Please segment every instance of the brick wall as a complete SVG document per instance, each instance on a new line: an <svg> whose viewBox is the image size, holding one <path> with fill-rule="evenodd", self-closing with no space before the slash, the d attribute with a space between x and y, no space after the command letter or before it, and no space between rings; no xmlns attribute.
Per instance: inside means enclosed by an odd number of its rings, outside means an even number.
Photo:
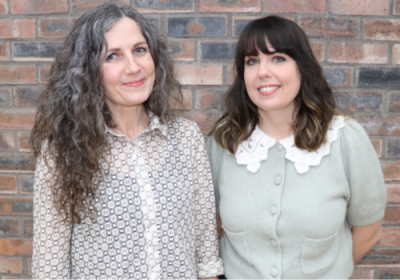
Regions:
<svg viewBox="0 0 400 280"><path fill-rule="evenodd" d="M199 124L205 134L219 115L220 97L232 81L232 63L238 35L249 20L269 14L278 14L294 20L305 30L311 39L316 56L323 66L327 80L342 94L338 101L353 113L355 118L363 125L369 134L382 164L388 193L388 204L384 222L383 236L378 245L358 264L355 274L356 278L400 278L400 0L153 0L109 0L113 2L129 4L146 14L168 36L171 52L176 61L176 72L184 86L185 114ZM32 124L38 96L45 84L54 55L75 19L86 10L108 1L105 0L0 0L0 279L30 278L31 273L33 165L29 160L29 148L27 141Z"/></svg>

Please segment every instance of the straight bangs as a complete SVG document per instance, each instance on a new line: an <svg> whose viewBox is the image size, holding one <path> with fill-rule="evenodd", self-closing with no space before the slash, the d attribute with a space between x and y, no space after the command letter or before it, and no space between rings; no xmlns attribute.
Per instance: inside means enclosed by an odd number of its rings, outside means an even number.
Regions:
<svg viewBox="0 0 400 280"><path fill-rule="evenodd" d="M269 55L276 53L282 53L287 55L297 61L297 54L296 48L301 48L298 43L299 39L293 31L293 26L296 26L296 24L284 19L274 16L269 16L269 17L258 19L251 22L244 29L240 36L237 48L236 57L236 62L244 62L245 56L257 56L259 52ZM267 47L266 40L275 51L271 52ZM238 69L238 73L243 73L240 68L244 67L244 65L237 65Z"/></svg>

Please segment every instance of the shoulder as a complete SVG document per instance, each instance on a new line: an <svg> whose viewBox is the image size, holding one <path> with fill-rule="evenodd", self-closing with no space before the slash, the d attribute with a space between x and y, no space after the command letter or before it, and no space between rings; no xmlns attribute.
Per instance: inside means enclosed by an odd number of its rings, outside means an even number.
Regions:
<svg viewBox="0 0 400 280"><path fill-rule="evenodd" d="M345 117L344 124L345 124L343 128L340 132L340 136L342 140L342 144L348 144L350 145L355 144L359 144L357 145L364 143L370 145L372 145L368 135L363 127L355 120L349 117Z"/></svg>
<svg viewBox="0 0 400 280"><path fill-rule="evenodd" d="M195 133L201 133L201 131L199 127L196 122L193 121L188 119L181 116L176 116L167 123L169 129L172 130L183 132L188 131Z"/></svg>

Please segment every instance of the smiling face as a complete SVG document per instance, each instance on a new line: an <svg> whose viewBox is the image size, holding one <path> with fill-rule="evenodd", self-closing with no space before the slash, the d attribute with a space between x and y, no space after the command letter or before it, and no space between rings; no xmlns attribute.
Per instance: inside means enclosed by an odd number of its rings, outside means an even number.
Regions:
<svg viewBox="0 0 400 280"><path fill-rule="evenodd" d="M108 46L108 51L106 55L106 60L104 61L102 71L103 85L105 89L105 100L111 111L112 112L127 108L141 107L145 101L149 98L153 88L155 77L155 66L147 43L137 23L130 18L124 17L115 24L105 35Z"/></svg>
<svg viewBox="0 0 400 280"><path fill-rule="evenodd" d="M250 98L257 107L260 114L267 113L271 111L280 111L292 114L295 109L295 104L294 100L300 90L301 82L301 74L295 61L288 55L281 53L274 53L275 49L266 41L267 47L271 54L265 54L259 51L255 56L245 56L244 79L247 92Z"/></svg>

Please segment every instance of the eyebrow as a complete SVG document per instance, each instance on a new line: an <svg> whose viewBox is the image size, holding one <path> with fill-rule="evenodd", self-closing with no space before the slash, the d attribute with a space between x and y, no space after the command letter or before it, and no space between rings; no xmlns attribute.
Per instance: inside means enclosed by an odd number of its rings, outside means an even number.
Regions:
<svg viewBox="0 0 400 280"><path fill-rule="evenodd" d="M139 42L133 45L133 48L137 48L135 47L142 45L147 45L147 42L145 41L141 41L143 42ZM112 49L108 49L108 52L118 51L122 49L119 48L110 48Z"/></svg>

